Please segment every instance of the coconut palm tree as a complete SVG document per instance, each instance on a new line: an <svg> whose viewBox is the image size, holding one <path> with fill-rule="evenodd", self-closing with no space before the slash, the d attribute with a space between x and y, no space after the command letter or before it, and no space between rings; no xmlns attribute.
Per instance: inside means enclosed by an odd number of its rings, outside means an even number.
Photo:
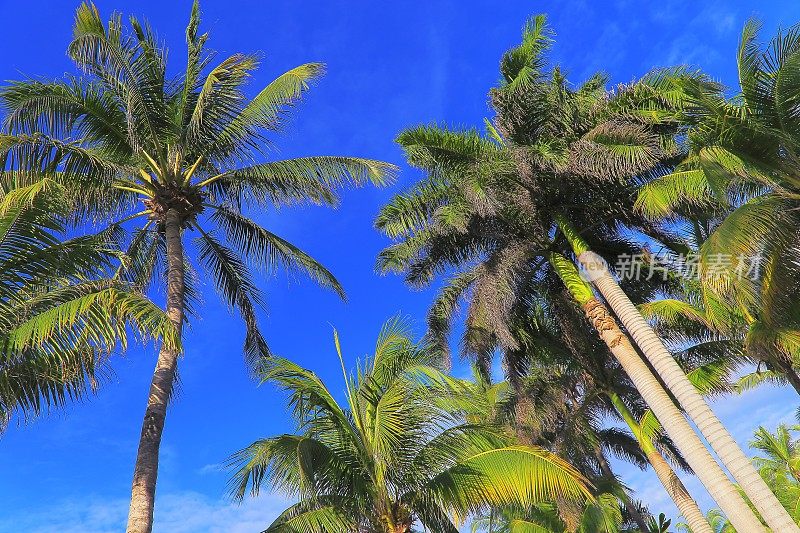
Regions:
<svg viewBox="0 0 800 533"><path fill-rule="evenodd" d="M177 342L172 324L157 306L139 294L127 283L103 277L113 266L118 254L113 253L112 235L80 236L60 241L65 229L64 217L68 215L69 203L63 187L46 178L5 173L0 180L0 432L14 415L33 416L84 396L94 388L105 373L107 356L120 346L124 348L128 338L127 329L131 327L142 338L164 338L168 346Z"/></svg>
<svg viewBox="0 0 800 533"><path fill-rule="evenodd" d="M771 433L763 427L759 427L755 434L754 439L750 442L750 446L764 453L767 457L758 457L756 461L761 470L762 474L772 475L780 470L784 470L796 481L800 483L800 440L793 438L791 431L797 431L800 427L796 426L790 428L781 423L777 428L775 433Z"/></svg>
<svg viewBox="0 0 800 533"><path fill-rule="evenodd" d="M465 385L443 373L441 353L429 344L412 342L406 323L394 318L382 328L373 357L360 363L354 377L346 374L337 336L335 342L345 379L345 404L341 406L316 374L289 361L274 357L264 368L262 376L289 394L289 404L299 432L261 439L232 457L232 493L241 500L248 492L256 496L264 483L300 500L281 514L266 530L307 532L360 531L395 533L411 532L416 522L432 531L457 533L457 522L492 505L515 504L522 506L557 500L582 505L591 498L586 479L564 460L541 448L516 444L502 430L490 424L468 423L463 417Z"/></svg>
<svg viewBox="0 0 800 533"><path fill-rule="evenodd" d="M645 184L638 195L637 208L652 218L688 220L704 230L698 243L700 259L707 265L719 254L761 258L761 275L753 280L732 274L737 262L717 266L717 275L704 277L705 284L732 302L754 332L766 338L769 349L762 350L773 373L783 374L795 388L800 390L800 382L792 365L796 351L796 331L800 322L795 304L798 269L796 252L798 223L796 206L798 189L796 153L799 139L792 104L799 75L795 66L800 57L800 40L797 26L779 32L763 50L758 41L759 23L753 19L744 26L738 51L739 94L729 99L722 88L699 87L686 81L694 126L687 133L687 155L674 172Z"/></svg>
<svg viewBox="0 0 800 533"><path fill-rule="evenodd" d="M723 220L707 237L700 250L701 261L707 268L713 254L723 254L727 257L763 256L763 276L751 281L736 275L730 263L719 272L702 277L705 284L732 300L774 342L778 332L783 338L776 344L784 344L786 330L795 331L799 322L795 304L798 269L795 249L797 241L796 198L797 189L795 152L798 140L792 101L796 92L792 87L798 78L796 65L800 55L800 41L797 27L780 33L763 52L757 40L758 24L752 20L744 27L738 53L740 95L728 101L721 90L685 83L694 117L688 136L688 155L675 172L651 183L642 193L639 205L650 216L670 216L683 206L707 208L721 206L727 209ZM743 454L735 453L732 457L744 470L730 469L746 492L755 484L758 494L751 494L751 499L775 530L797 531L786 516L766 518L780 510ZM717 424L701 429L707 435L720 429ZM778 355L775 359L784 363L784 356Z"/></svg>
<svg viewBox="0 0 800 533"><path fill-rule="evenodd" d="M799 426L788 427L784 423L777 427L775 432L771 433L763 427L759 427L749 445L762 453L754 459L761 475L779 498L781 502L796 522L800 524L800 439L796 436Z"/></svg>
<svg viewBox="0 0 800 533"><path fill-rule="evenodd" d="M245 357L254 368L270 354L259 328L255 312L262 299L252 276L251 266L268 273L282 267L305 275L343 296L342 288L330 272L304 252L245 215L248 206L266 207L310 203L336 205L338 188L347 183L383 183L394 167L377 161L348 157L314 156L268 162L271 134L281 129L290 108L323 72L323 65L314 62L288 70L249 100L243 90L259 61L255 55L235 54L212 66L214 55L204 48L209 35L199 33L199 8L195 1L186 33L188 50L186 67L175 77L168 75L166 51L148 26L131 17L128 28L115 13L106 25L94 4L82 4L77 11L68 54L84 74L53 81L29 80L13 83L0 94L9 133L0 140L7 165L39 169L81 188L82 211L107 221L144 220L132 233L127 252L130 260L118 276L147 289L163 268L167 313L180 334L192 301L192 255L207 270L223 300L240 314L246 326ZM160 444L170 395L175 379L179 351L165 345L160 353L149 392L134 473L128 532L151 531Z"/></svg>
<svg viewBox="0 0 800 533"><path fill-rule="evenodd" d="M693 421L756 508L771 528L784 531L800 530L782 506L776 496L764 482L740 447L715 414L667 349L665 345L609 272L605 262L601 257L573 239L574 248L580 262L589 274L594 285L603 296L660 377L673 393L679 404ZM654 412L659 416L657 409L653 406ZM737 519L731 518L734 525Z"/></svg>
<svg viewBox="0 0 800 533"><path fill-rule="evenodd" d="M532 282L539 279L562 280L561 287L582 310L716 501L742 530L759 531L764 529L637 351L569 259L579 236L594 249L610 256L633 255L638 248L625 240L621 227L636 228L663 239L668 237L661 228L650 224L631 208L636 183L628 177L662 172L680 153L672 137L683 111L673 105L675 85L665 73L657 73L630 87L622 87L612 96L604 90L605 79L597 76L574 90L556 68L547 76L543 53L551 41L543 17L538 17L525 28L522 45L509 51L500 62L504 82L490 94L497 115L484 137L473 131L452 131L435 127L414 128L401 134L397 141L405 148L409 162L427 172L428 177L406 194L397 195L378 217L377 226L398 242L381 252L378 265L384 271L402 271L412 285L428 285L439 273L456 271L432 305L429 323L434 338L446 338L453 313L463 295L470 297L464 346L481 361L489 360L497 347L502 348L512 386L525 363L510 325L526 306ZM638 296L652 295L652 286L640 281L627 287ZM569 230L574 224L582 228L581 236Z"/></svg>
<svg viewBox="0 0 800 533"><path fill-rule="evenodd" d="M800 531L758 474L748 458L611 275L601 257L591 251L591 243L581 241L574 228L578 223L593 224L599 217L575 218L574 209L556 216L556 225L571 243L573 252L591 277L593 283L625 327L653 368L706 439L769 525L775 530ZM634 117L646 117L655 111L655 116L643 119L625 120L624 115L599 118L605 121L595 125L568 145L566 164L555 168L565 174L578 173L585 178L601 176L610 179L663 173L665 165L673 163L680 154L674 136L680 120L686 113L683 85L687 83L700 88L711 86L702 76L694 76L681 72L669 72L656 79L640 85L647 89L658 88L655 94L648 94L642 103L635 91L623 105L633 108ZM495 91L494 101L498 112L497 123L501 132L511 145L525 149L516 159L524 185L526 173L549 170L532 148L544 139L554 139L519 118L528 117L540 111L541 103L536 98L526 101L530 92L524 87L537 79L536 67L541 58L532 48L524 44L507 55L506 85ZM668 96L675 91L679 92L678 98ZM615 221L624 222L624 218L618 216ZM562 130L560 140L565 140Z"/></svg>
<svg viewBox="0 0 800 533"><path fill-rule="evenodd" d="M758 40L759 22L750 19L743 30L737 55L740 93L728 100L722 86L698 85L689 80L682 80L692 125L687 134L687 155L674 171L648 183L640 191L637 207L644 213L654 218L680 216L688 210L693 213L711 213L713 224L707 228L700 249L701 258L707 264L712 254L759 256L763 258L762 276L754 285L736 276L707 276L707 281L722 290L727 283L750 312L775 320L777 324L797 321L794 294L786 288L795 286L798 273L796 253L797 239L798 165L795 155L800 147L795 104L800 75L796 66L800 60L800 28L796 26L779 32L763 50ZM721 274L730 274L735 265L723 266Z"/></svg>
<svg viewBox="0 0 800 533"><path fill-rule="evenodd" d="M698 505L657 446L654 437L661 434L663 430L658 422L649 410L642 417L636 417L617 393L610 393L609 398L616 409L617 413L628 426L631 433L635 436L660 482L680 512L686 519L695 533L711 533L711 528L700 510Z"/></svg>

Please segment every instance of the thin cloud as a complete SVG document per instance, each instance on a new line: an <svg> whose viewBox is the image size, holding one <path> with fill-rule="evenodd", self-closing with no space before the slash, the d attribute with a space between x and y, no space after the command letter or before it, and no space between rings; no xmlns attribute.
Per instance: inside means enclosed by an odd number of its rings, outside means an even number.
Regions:
<svg viewBox="0 0 800 533"><path fill-rule="evenodd" d="M213 499L192 490L167 494L157 498L154 530L175 533L250 533L263 530L291 503L282 496L267 493L257 498L245 500L241 505L222 499ZM0 531L23 531L30 533L115 533L125 528L129 502L126 498L104 499L90 497L83 499L71 499L33 509L28 508L6 515L0 522Z"/></svg>

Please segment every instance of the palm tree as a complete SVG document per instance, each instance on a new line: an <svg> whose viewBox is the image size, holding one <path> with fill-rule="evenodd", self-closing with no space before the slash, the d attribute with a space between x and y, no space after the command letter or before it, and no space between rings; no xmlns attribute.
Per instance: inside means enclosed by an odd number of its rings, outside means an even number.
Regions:
<svg viewBox="0 0 800 533"><path fill-rule="evenodd" d="M613 497L617 500L617 507L624 507L627 515L620 517L635 523L640 529L645 530L645 517L647 513L639 508L614 473L608 461L608 455L613 455L643 469L648 461L632 435L613 427L603 427L602 419L612 413L590 377L578 370L577 374L565 364L550 364L545 365L537 364L535 369L530 369L519 401L524 407L524 411L517 421L533 438L535 442L566 458L598 487L597 499ZM570 523L569 517L562 513L565 522ZM576 522L580 523L584 520L579 516ZM617 520L610 521L616 526Z"/></svg>
<svg viewBox="0 0 800 533"><path fill-rule="evenodd" d="M769 525L775 530L800 531L758 474L748 458L690 381L664 345L608 271L605 263L575 231L573 221L563 214L557 218L557 227L571 243L572 250L588 273L593 283L625 327L655 371L706 439ZM659 160L652 160L658 153L655 147L663 149L664 142L653 144L676 117L684 114L682 103L675 104L672 98L659 110L676 111L665 119L657 116L655 124L632 124L641 128L637 131L629 124L623 129L613 121L602 123L603 128L589 130L585 138L578 138L564 168L568 172L582 171L588 176L599 173L598 150L611 161L604 162L606 176L611 178L651 174L663 170L663 164L676 157L680 152L663 152ZM531 77L523 65L534 65L539 58L523 45L510 55L513 76L506 76L508 84L496 92L507 95L494 98L501 103L499 111L501 129L512 143L529 147L532 132L529 125L519 122L520 109L503 123L503 105L511 101L511 108L520 101L518 86L530 81ZM679 90L685 79L696 87L704 88L708 85L703 78L680 73L678 84L670 79L658 79L655 84L668 89ZM542 166L536 155L525 154L521 159L535 168ZM606 148L609 136L627 149L621 152ZM525 102L520 107L536 112L540 109L538 105ZM578 219L573 220L594 222L598 218ZM603 143L595 141L598 134L605 138ZM668 134L675 134L675 130L667 129ZM795 42L800 51L800 38ZM599 146L584 146L588 142ZM648 107L643 110L649 112L653 109ZM651 144L647 144L649 134Z"/></svg>
<svg viewBox="0 0 800 533"><path fill-rule="evenodd" d="M589 444L578 448L577 455L597 460L605 478L614 478L602 451L608 450L642 468L648 464L653 468L666 491L696 532L711 532L701 511L665 457L684 468L688 467L670 440L665 438L663 430L651 411L647 410L641 397L611 356L606 347L577 327L565 327L543 317L554 313L541 312L524 326L528 330L523 336L533 352L527 371L526 390L534 391L538 398L555 385L555 396L535 403L532 410L540 411L551 403L550 409L563 410L580 398L579 408L565 411L563 417L567 422L563 427L581 436ZM706 393L728 391L726 376L729 371L724 356L714 352L710 356L692 351L687 358L693 368L688 375ZM548 415L538 427L547 427L551 433L546 437L560 446L551 450L564 456L578 467L581 463L562 448L565 442L575 442L553 435L554 428L561 427ZM598 429L599 420L617 419L627 425L629 433L624 433L614 428ZM629 514L636 518L635 508L630 501L625 501ZM580 317L561 316L561 324L566 320L575 321ZM645 532L648 526L638 519L638 526ZM531 383L531 376L539 377Z"/></svg>
<svg viewBox="0 0 800 533"><path fill-rule="evenodd" d="M579 260L591 277L593 283L606 300L660 377L695 424L761 514L771 528L783 531L800 531L773 493L758 474L750 461L672 356L662 341L608 271L605 261L583 245L577 245L576 250ZM660 417L654 406L654 412Z"/></svg>
<svg viewBox="0 0 800 533"><path fill-rule="evenodd" d="M798 220L796 210L800 188L796 155L800 144L794 100L800 77L796 66L800 58L800 28L795 26L777 34L763 50L758 41L759 22L751 19L743 29L737 56L740 93L727 100L723 87L716 85L698 85L689 80L682 80L692 125L687 134L687 155L674 171L648 183L640 191L637 207L645 214L654 218L683 216L687 211L702 222L698 214L712 215L713 224L706 228L700 251L701 258L707 265L712 254L724 253L732 256L762 256L762 276L753 284L730 274L735 265L723 265L717 276L706 276L706 281L718 289L733 289L738 303L758 318L772 321L773 325L798 323L794 294L788 287L795 287L798 273L796 253Z"/></svg>
<svg viewBox="0 0 800 533"><path fill-rule="evenodd" d="M776 494L784 506L791 514L796 523L800 523L800 440L792 433L798 431L798 426L787 427L784 423L777 427L775 433L771 433L763 427L759 427L749 445L762 452L763 456L756 456L755 461L761 475Z"/></svg>
<svg viewBox="0 0 800 533"><path fill-rule="evenodd" d="M72 400L81 398L95 387L104 374L107 356L121 344L124 349L128 336L126 330L129 326L142 338L163 338L169 346L177 342L172 324L157 306L131 289L128 283L101 277L116 259L109 234L75 237L61 241L69 208L66 191L51 180L34 176L6 174L0 180L0 433L13 415L34 416Z"/></svg>
<svg viewBox="0 0 800 533"><path fill-rule="evenodd" d="M263 380L273 382L289 394L289 404L299 432L258 440L232 457L231 464L236 470L232 479L232 493L241 500L248 491L255 496L264 482L300 500L280 515L265 531L327 532L332 531L402 533L411 531L415 522L432 531L457 533L456 521L492 505L511 504L526 506L545 501L562 500L576 505L592 499L585 480L570 464L542 448L518 445L494 425L465 422L462 415L464 385L441 371L441 353L429 344L411 341L407 325L397 319L388 322L380 333L373 357L359 364L355 377L347 376L337 336L335 340L346 383L344 405L340 405L318 375L287 360L274 358L263 368Z"/></svg>
<svg viewBox="0 0 800 533"><path fill-rule="evenodd" d="M752 20L744 27L738 53L740 95L728 101L721 89L713 90L686 83L696 122L688 134L688 155L674 173L652 183L643 190L639 205L649 216L670 216L685 208L723 208L724 218L710 233L701 247L700 256L704 265L709 265L711 254L725 254L729 257L762 255L765 266L760 277L751 281L735 275L730 266L715 274L704 276L703 282L732 299L749 319L771 338L772 348L779 347L797 327L796 292L798 270L795 249L797 241L797 168L795 156L798 138L792 101L796 92L792 87L798 78L796 65L800 55L800 41L797 27L778 34L764 52L757 41L758 24ZM736 454L736 460L747 469L746 479L735 475L747 491L750 482L760 483L760 479L744 458ZM789 360L778 350L773 358L793 372L791 360L797 348L791 347ZM774 529L796 531L796 526L789 525L787 516L782 514L783 526L769 520ZM763 501L750 497L764 515ZM770 509L779 510L774 501L768 501ZM759 490L764 496L770 497L762 486Z"/></svg>
<svg viewBox="0 0 800 533"><path fill-rule="evenodd" d="M0 93L9 132L0 142L8 164L37 168L82 187L83 211L103 219L122 221L143 218L146 222L132 233L127 253L131 259L118 276L146 289L163 266L166 291L166 312L180 334L193 296L191 251L210 274L222 299L240 314L246 326L245 355L254 368L270 355L267 344L258 328L256 310L262 299L251 274L251 266L267 273L281 267L304 274L343 296L342 288L330 272L304 252L243 214L248 206L282 206L306 202L336 205L336 189L347 183L382 183L395 167L377 161L346 157L316 156L265 162L271 133L280 130L289 109L323 72L323 64L304 64L281 75L250 100L242 92L258 62L256 56L236 53L211 68L212 54L205 49L208 34L199 34L199 7L195 1L186 33L188 55L186 67L175 79L167 76L166 52L148 26L131 17L129 29L115 13L105 25L94 4L82 4L77 11L68 54L85 74L56 81L29 80L14 83ZM175 380L178 350L165 345L159 354L148 397L134 474L128 532L151 531L159 451L169 397Z"/></svg>
<svg viewBox="0 0 800 533"><path fill-rule="evenodd" d="M561 287L577 303L714 498L741 530L760 531L763 527L644 361L567 256L574 252L571 243L581 237L593 249L609 255L634 254L638 248L625 240L621 227L636 228L668 239L662 230L635 213L630 202L637 187L628 177L663 172L680 152L673 139L682 110L673 111L674 85L665 73L655 73L632 87L623 87L612 96L604 90L605 78L597 76L573 90L558 69L545 76L543 53L551 41L543 17L537 17L525 28L522 45L506 53L501 62L502 85L490 93L497 115L485 138L474 131L450 131L434 127L410 129L397 138L406 151L409 163L428 172L428 177L406 194L397 195L378 217L377 226L398 242L381 252L378 265L385 271L403 271L410 285L427 285L440 273L456 270L432 306L429 323L433 338L446 339L452 317L462 296L470 294L464 345L485 366L497 347L501 347L512 386L525 363L510 326L530 300L530 289L536 280L564 281ZM639 296L649 296L654 288L642 283L627 286ZM582 226L581 236L570 230L572 224Z"/></svg>
<svg viewBox="0 0 800 533"><path fill-rule="evenodd" d="M471 423L477 422L490 423L503 427L520 442L538 445L566 459L592 483L596 500L587 507L573 508L557 503L536 506L538 519L543 520L544 509L553 509L555 518L550 526L558 531L576 529L618 531L620 522L633 520L643 532L647 528L644 518L645 511L639 509L614 474L606 458L608 452L642 467L647 460L632 437L613 428L602 428L600 419L606 412L599 404L590 379L578 379L568 364L546 363L538 360L527 369L522 390L514 390L507 381L492 383L476 371L464 397L466 420ZM509 520L518 521L531 514L525 510L510 508L490 509L488 516L473 522L473 529L489 524L499 527L500 519L504 516ZM628 514L619 512L622 506Z"/></svg>
<svg viewBox="0 0 800 533"><path fill-rule="evenodd" d="M765 382L800 385L800 376L791 366L788 355L796 350L794 344L795 332L789 330L775 331L756 321L748 323L746 316L733 305L716 297L698 281L686 279L676 293L637 306L645 318L651 321L656 331L673 353L682 352L696 356L716 355L725 357L719 361L725 365L725 374L728 379L748 364L757 364L756 370L740 375L735 388L738 393L757 387ZM766 370L761 369L762 363L766 366ZM720 318L726 322L721 326Z"/></svg>

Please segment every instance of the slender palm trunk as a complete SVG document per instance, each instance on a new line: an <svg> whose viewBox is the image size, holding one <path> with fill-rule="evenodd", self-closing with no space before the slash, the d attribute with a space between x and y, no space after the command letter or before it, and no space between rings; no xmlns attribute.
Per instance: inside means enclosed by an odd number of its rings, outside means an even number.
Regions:
<svg viewBox="0 0 800 533"><path fill-rule="evenodd" d="M574 264L561 255L551 254L549 258L551 264L577 303L581 305L588 320L621 366L696 474L716 502L738 531L750 533L764 533L764 528L742 497L669 396L626 336L621 330L605 305L595 298L590 287L579 275Z"/></svg>
<svg viewBox="0 0 800 533"><path fill-rule="evenodd" d="M699 507L675 472L655 446L651 438L642 432L640 424L619 397L616 393L609 393L609 397L618 412L633 433L660 481L680 512L687 521L693 533L713 533L712 529Z"/></svg>
<svg viewBox="0 0 800 533"><path fill-rule="evenodd" d="M644 518L625 490L623 502L628 513L640 529L642 533L647 533L649 530ZM596 454L601 471L604 477L612 481L616 479L610 466L602 450L598 449Z"/></svg>
<svg viewBox="0 0 800 533"><path fill-rule="evenodd" d="M659 479L676 505L680 512L687 521L693 533L713 533L712 529L699 507L675 472L660 453L656 450L651 450L647 455L649 461Z"/></svg>
<svg viewBox="0 0 800 533"><path fill-rule="evenodd" d="M800 533L800 529L767 486L745 454L690 381L653 330L610 274L602 258L589 250L580 254L579 260L590 275L592 281L624 325L670 391L690 418L695 424L771 529L776 532ZM668 423L653 409L657 417L667 429ZM757 529L744 529L734 523L734 527L739 531L757 531ZM698 470L692 465L693 470L699 475Z"/></svg>
<svg viewBox="0 0 800 533"><path fill-rule="evenodd" d="M151 533L153 525L153 515L159 456L159 451L169 398L175 380L178 351L162 345L150 387L147 405L142 427L134 473L130 508L126 533ZM181 235L181 223L178 212L171 209L166 213L165 224L167 263L167 314L180 336L184 317L184 259Z"/></svg>
<svg viewBox="0 0 800 533"><path fill-rule="evenodd" d="M595 298L582 305L587 317L635 385L637 389L662 424L702 483L738 531L758 533L765 531L763 526L738 492L733 484L711 455L705 446L627 338L618 326L606 307Z"/></svg>

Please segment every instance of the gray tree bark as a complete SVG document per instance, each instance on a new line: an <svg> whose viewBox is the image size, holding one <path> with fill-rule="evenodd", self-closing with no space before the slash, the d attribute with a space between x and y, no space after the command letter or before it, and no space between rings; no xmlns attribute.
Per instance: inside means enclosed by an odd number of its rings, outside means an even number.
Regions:
<svg viewBox="0 0 800 533"><path fill-rule="evenodd" d="M151 533L153 526L153 516L160 447L169 398L175 381L178 355L178 350L162 345L151 383L138 449L134 472L127 529L127 533ZM172 209L167 212L165 219L166 249L167 261L167 300L166 311L169 318L174 325L180 338L184 319L184 261L181 222L178 212Z"/></svg>

